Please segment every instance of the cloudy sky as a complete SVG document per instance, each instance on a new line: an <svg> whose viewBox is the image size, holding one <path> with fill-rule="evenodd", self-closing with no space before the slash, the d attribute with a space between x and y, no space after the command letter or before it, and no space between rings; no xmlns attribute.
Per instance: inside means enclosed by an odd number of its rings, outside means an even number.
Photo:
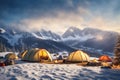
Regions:
<svg viewBox="0 0 120 80"><path fill-rule="evenodd" d="M72 26L78 27L78 28L82 29L86 27L98 28L98 29L114 31L120 32L120 0L0 0L0 26L5 26L11 28L17 28L21 30L32 31L40 30L41 29L52 30L53 32L62 33L67 29Z"/></svg>

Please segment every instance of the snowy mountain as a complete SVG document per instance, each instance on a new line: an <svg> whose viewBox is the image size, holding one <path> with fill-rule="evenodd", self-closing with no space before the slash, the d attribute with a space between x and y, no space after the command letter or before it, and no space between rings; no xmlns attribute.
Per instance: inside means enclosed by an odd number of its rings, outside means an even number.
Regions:
<svg viewBox="0 0 120 80"><path fill-rule="evenodd" d="M81 30L78 28L74 27L70 27L69 29L65 31L66 32L62 35L62 39L65 40L73 40L86 41L86 40L95 38L98 39L101 37L101 39L103 35L104 36L107 34L113 34L111 33L115 34L112 32L102 31L102 30L90 28L85 28L82 30Z"/></svg>
<svg viewBox="0 0 120 80"><path fill-rule="evenodd" d="M70 28L66 30L66 32L61 36L64 38L74 37L81 36L81 30L78 28L74 27L70 27Z"/></svg>
<svg viewBox="0 0 120 80"><path fill-rule="evenodd" d="M0 44L9 48L14 49L14 48L20 51L24 49L34 48L38 47L39 48L45 48L52 52L62 51L66 51L70 52L75 50L77 49L81 49L92 54L97 54L95 53L101 54L99 53L106 54L111 54L113 52L114 46L118 35L119 34L115 32L105 31L100 30L91 28L86 28L82 30L81 30L78 28L74 27L70 27L62 36L59 35L50 31L48 31L41 29L40 31L34 32L25 32L14 29L12 29L0 28Z"/></svg>
<svg viewBox="0 0 120 80"><path fill-rule="evenodd" d="M51 32L52 31L47 31L43 29L41 29L41 31L33 33L38 37L42 37L40 38L46 39L55 40L56 41L61 39L61 37L55 33Z"/></svg>
<svg viewBox="0 0 120 80"><path fill-rule="evenodd" d="M18 31L20 32L13 30L9 30L5 32L5 31L2 27L0 30L1 35L0 33L0 36L4 38L8 41L9 44L10 42L11 46L13 46L17 44L18 44L18 42L19 40L24 38L31 37L42 39L43 39L47 40L45 39L50 40L55 40L56 41L61 39L59 35L56 34L51 32L52 31L46 31L42 29L41 31L37 32L31 32L33 33L29 32L24 32L20 31L22 32Z"/></svg>
<svg viewBox="0 0 120 80"><path fill-rule="evenodd" d="M70 27L62 36L63 37L62 39L65 44L77 49L81 48L80 49L84 47L88 48L92 48L98 50L102 50L103 52L105 51L109 52L113 52L114 47L118 34L119 33L107 31L103 31L98 29L88 28L84 28L83 30L77 29L79 28Z"/></svg>
<svg viewBox="0 0 120 80"><path fill-rule="evenodd" d="M95 38L98 32L102 32L100 30L96 29L88 28L84 28L86 29L80 30L79 28L73 27L71 27L67 30L66 31L62 36L62 40L66 41L71 40L69 41L73 40L71 41L76 40L74 41L78 40L76 41L82 41L80 42L85 41L89 39Z"/></svg>
<svg viewBox="0 0 120 80"><path fill-rule="evenodd" d="M27 32L18 32L14 30L8 30L5 32L0 34L0 41L2 45L6 47L14 49L13 48L16 50L16 49L20 51L24 49L37 48L44 48L50 51L51 52L56 52L67 51L69 52L74 50L74 49L64 44L62 43L64 42L58 42L58 40L60 40L59 34L58 36L57 34L50 32L52 31L48 31L42 30L38 32L31 32L33 33Z"/></svg>

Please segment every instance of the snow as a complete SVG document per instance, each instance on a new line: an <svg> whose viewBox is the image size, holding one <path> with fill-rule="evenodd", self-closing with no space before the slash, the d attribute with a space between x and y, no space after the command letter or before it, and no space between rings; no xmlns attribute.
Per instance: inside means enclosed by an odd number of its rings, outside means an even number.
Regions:
<svg viewBox="0 0 120 80"><path fill-rule="evenodd" d="M34 63L26 62L19 60L17 60L15 65L6 66L4 67L0 67L0 80L119 80L120 78L120 70L107 69L103 69L99 67L101 66L95 67L91 67L85 66L87 67L81 66L76 65L78 64L52 64L38 63ZM6 55L4 54L5 52L1 53L0 52L1 56L2 56ZM6 54L8 53L10 52L6 52ZM93 58L94 57L90 58L93 59Z"/></svg>
<svg viewBox="0 0 120 80"><path fill-rule="evenodd" d="M74 32L74 30L72 29L68 30L71 32Z"/></svg>
<svg viewBox="0 0 120 80"><path fill-rule="evenodd" d="M49 34L48 33L49 36L41 34L43 36L40 36L34 33L31 33L33 36L39 39L47 40L48 39L55 41L59 41L59 39L55 39Z"/></svg>
<svg viewBox="0 0 120 80"><path fill-rule="evenodd" d="M41 39L43 38L34 33L30 33L35 37Z"/></svg>
<svg viewBox="0 0 120 80"><path fill-rule="evenodd" d="M9 43L13 46L16 44L18 44L18 40L22 37L22 34L15 34L17 35L12 36L14 35L9 35L9 37L4 35L3 37L8 40L8 44Z"/></svg>
<svg viewBox="0 0 120 80"><path fill-rule="evenodd" d="M26 63L22 62L22 63L14 65L4 67L4 72L2 73L0 73L0 76L1 80L55 80L53 79L58 80L119 80L120 78L120 71L116 70L108 69L102 69L99 67L87 67L79 66L75 64L49 64L33 63Z"/></svg>
<svg viewBox="0 0 120 80"><path fill-rule="evenodd" d="M12 39L8 39L8 42L12 44L10 45L14 45L19 42L17 41L23 36L21 35L15 35Z"/></svg>
<svg viewBox="0 0 120 80"><path fill-rule="evenodd" d="M0 28L0 33L5 33L6 31L2 28Z"/></svg>

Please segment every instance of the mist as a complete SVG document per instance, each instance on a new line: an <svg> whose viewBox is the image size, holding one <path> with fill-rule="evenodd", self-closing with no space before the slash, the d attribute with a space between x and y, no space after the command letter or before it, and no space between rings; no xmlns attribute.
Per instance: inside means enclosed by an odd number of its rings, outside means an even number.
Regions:
<svg viewBox="0 0 120 80"><path fill-rule="evenodd" d="M94 0L59 0L61 1L53 0L35 0L37 1L31 0L27 0L23 1L13 0L12 1L6 0L1 0L0 3L0 24L3 25L8 28L15 28L19 30L32 32L42 30L40 29L50 30L56 33L63 34L69 27L74 26L80 29L82 29L88 27L95 28L103 30L114 31L119 32L120 28L119 29L120 21L120 8L119 10L120 4L119 6L120 1L118 0L102 0L98 1Z"/></svg>

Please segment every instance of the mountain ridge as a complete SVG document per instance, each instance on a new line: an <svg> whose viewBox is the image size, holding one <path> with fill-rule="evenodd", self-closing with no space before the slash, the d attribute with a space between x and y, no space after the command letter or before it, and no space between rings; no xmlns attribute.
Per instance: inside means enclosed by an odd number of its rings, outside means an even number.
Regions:
<svg viewBox="0 0 120 80"><path fill-rule="evenodd" d="M82 30L78 28L74 27L70 27L70 28L66 30L64 34L61 36L58 34L54 33L51 31L47 31L43 29L37 32L28 32L12 30L6 30L2 28L0 28L0 37L2 41L1 41L3 45L7 46L7 44L9 48L15 48L21 50L24 45L24 49L39 47L40 48L45 48L51 51L51 52L64 51L69 51L67 52L73 51L79 49L81 49L92 52L92 51L89 50L95 49L94 51L99 53L99 51L103 51L101 53L107 52L111 52L113 51L116 40L119 33L115 32L108 31L104 31L97 29L90 28L86 28ZM55 51L52 50L55 49ZM84 48L85 47L87 48Z"/></svg>

